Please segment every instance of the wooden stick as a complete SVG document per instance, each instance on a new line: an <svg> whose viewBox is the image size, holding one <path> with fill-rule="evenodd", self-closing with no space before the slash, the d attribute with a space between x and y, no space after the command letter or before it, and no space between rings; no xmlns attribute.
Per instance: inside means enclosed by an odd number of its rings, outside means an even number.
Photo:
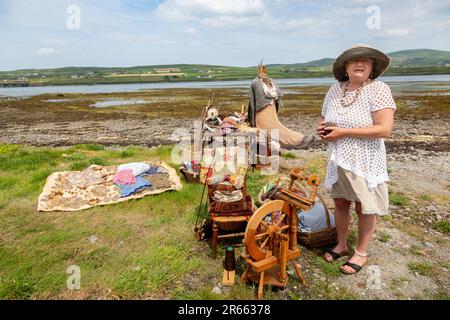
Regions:
<svg viewBox="0 0 450 320"><path fill-rule="evenodd" d="M263 270L260 274L260 278L258 292L258 300L262 300L263 296L264 279L264 272Z"/></svg>

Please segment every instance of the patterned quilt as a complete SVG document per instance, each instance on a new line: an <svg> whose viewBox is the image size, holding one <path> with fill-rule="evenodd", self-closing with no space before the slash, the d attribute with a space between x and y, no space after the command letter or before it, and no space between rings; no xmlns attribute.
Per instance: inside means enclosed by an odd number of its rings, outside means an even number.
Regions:
<svg viewBox="0 0 450 320"><path fill-rule="evenodd" d="M126 197L121 197L119 187L113 183L113 178L117 170L117 166L106 166L92 165L82 171L53 172L47 179L43 190L38 199L38 211L75 211L89 208L96 206L116 203L143 197L147 195L159 194L171 190L182 190L182 185L180 179L177 174L175 169L162 161L158 162L151 162L143 161L153 166L159 166L165 169L166 174L160 173L146 177L152 185L152 189L144 189Z"/></svg>

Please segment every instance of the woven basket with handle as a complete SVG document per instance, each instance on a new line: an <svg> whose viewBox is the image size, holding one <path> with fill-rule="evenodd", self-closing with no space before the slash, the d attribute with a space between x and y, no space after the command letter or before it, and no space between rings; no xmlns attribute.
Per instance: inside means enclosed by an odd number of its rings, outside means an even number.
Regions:
<svg viewBox="0 0 450 320"><path fill-rule="evenodd" d="M323 198L318 193L317 196L322 203L325 210L326 217L327 223L327 227L323 229L311 232L304 232L298 231L298 241L302 244L309 248L312 248L326 246L331 244L335 244L337 241L337 237L336 228L331 225L330 214L326 204Z"/></svg>
<svg viewBox="0 0 450 320"><path fill-rule="evenodd" d="M200 176L199 174L194 172L188 171L183 167L180 167L180 172L188 183L200 183Z"/></svg>

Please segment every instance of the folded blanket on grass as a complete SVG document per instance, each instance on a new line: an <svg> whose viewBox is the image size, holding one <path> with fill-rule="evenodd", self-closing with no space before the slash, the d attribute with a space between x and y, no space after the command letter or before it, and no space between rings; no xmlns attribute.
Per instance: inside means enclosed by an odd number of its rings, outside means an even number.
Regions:
<svg viewBox="0 0 450 320"><path fill-rule="evenodd" d="M76 171L54 172L48 178L41 194L38 199L38 211L75 211L89 208L95 206L116 203L143 197L147 195L159 194L169 190L182 190L182 185L180 179L177 175L176 170L164 162L149 162L145 161L147 164L161 168L160 172L167 172L167 174L159 174L149 177L154 179L154 182L150 180L149 181L153 188L146 188L125 197L121 197L121 189L117 185L113 183L113 178L117 171L117 166L105 166L93 165L82 171Z"/></svg>

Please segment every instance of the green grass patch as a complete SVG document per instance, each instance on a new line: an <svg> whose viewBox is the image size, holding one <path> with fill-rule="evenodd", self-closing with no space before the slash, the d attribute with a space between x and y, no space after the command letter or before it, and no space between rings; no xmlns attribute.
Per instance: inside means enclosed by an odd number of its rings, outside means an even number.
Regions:
<svg viewBox="0 0 450 320"><path fill-rule="evenodd" d="M76 171L80 171L83 170L89 166L89 162L87 161L76 161L70 165L70 170Z"/></svg>
<svg viewBox="0 0 450 320"><path fill-rule="evenodd" d="M391 235L390 237L389 233L383 231L379 231L378 233L377 231L377 238L380 242L384 242L384 243L388 242L391 238Z"/></svg>
<svg viewBox="0 0 450 320"><path fill-rule="evenodd" d="M19 178L15 176L0 176L0 190L6 190L14 188L17 183L19 182Z"/></svg>
<svg viewBox="0 0 450 320"><path fill-rule="evenodd" d="M424 254L423 250L418 246L416 245L412 245L410 248L411 255L412 254L416 256L423 256Z"/></svg>
<svg viewBox="0 0 450 320"><path fill-rule="evenodd" d="M450 234L450 221L445 220L441 220L436 222L435 222L433 226L434 228L442 233L446 234Z"/></svg>
<svg viewBox="0 0 450 320"><path fill-rule="evenodd" d="M318 256L315 256L313 260L311 261L312 267L321 270L324 274L328 276L335 277L342 275L341 271L340 270L340 265L342 264L336 263L329 263L324 260L322 256L322 255Z"/></svg>
<svg viewBox="0 0 450 320"><path fill-rule="evenodd" d="M429 264L425 262L410 262L408 265L408 267L411 271L416 272L421 275L426 276L431 276L432 274L432 266Z"/></svg>
<svg viewBox="0 0 450 320"><path fill-rule="evenodd" d="M424 201L431 202L433 200L432 197L426 194L423 194L419 196L420 199Z"/></svg>
<svg viewBox="0 0 450 320"><path fill-rule="evenodd" d="M29 178L29 182L32 184L39 184L47 179L47 178L54 170L55 169L46 168L42 168L44 169L40 169L32 173Z"/></svg>
<svg viewBox="0 0 450 320"><path fill-rule="evenodd" d="M408 204L408 200L404 195L395 193L390 193L389 196L389 202L394 205L399 206L405 206Z"/></svg>
<svg viewBox="0 0 450 320"><path fill-rule="evenodd" d="M252 171L254 172L249 172L247 175L247 182L246 180L247 187L247 191L255 198L258 194L262 186L264 186L268 181L269 180L268 176L263 175L261 174L257 171Z"/></svg>
<svg viewBox="0 0 450 320"><path fill-rule="evenodd" d="M70 161L82 161L86 159L86 155L83 153L79 151L75 151L64 158Z"/></svg>
<svg viewBox="0 0 450 320"><path fill-rule="evenodd" d="M22 150L20 148L14 151L0 154L0 171L14 172L21 171L29 171L38 169L41 165L47 165L54 166L58 161L61 157L61 152L55 150L39 148L35 149L30 147L30 150Z"/></svg>
<svg viewBox="0 0 450 320"><path fill-rule="evenodd" d="M19 149L19 145L13 144L0 144L0 154L9 153L11 153L17 151Z"/></svg>
<svg viewBox="0 0 450 320"><path fill-rule="evenodd" d="M450 260L445 260L447 261L443 261L441 264L441 266L449 270L450 270Z"/></svg>
<svg viewBox="0 0 450 320"><path fill-rule="evenodd" d="M93 164L98 165L105 166L109 165L109 161L106 159L102 157L92 157L87 160L81 161L77 161L73 162L70 166L70 170L79 171L86 169L88 167Z"/></svg>
<svg viewBox="0 0 450 320"><path fill-rule="evenodd" d="M109 164L109 163L105 158L101 157L93 157L88 160L89 164L90 165L94 164L104 166L108 166Z"/></svg>
<svg viewBox="0 0 450 320"><path fill-rule="evenodd" d="M433 296L433 300L450 300L450 296L449 292L445 289L441 289Z"/></svg>
<svg viewBox="0 0 450 320"><path fill-rule="evenodd" d="M283 158L286 159L297 159L297 155L291 152L283 152L282 155Z"/></svg>
<svg viewBox="0 0 450 320"><path fill-rule="evenodd" d="M125 150L124 150L119 153L119 157L122 158L129 158L135 155L135 152L131 150L127 149Z"/></svg>
<svg viewBox="0 0 450 320"><path fill-rule="evenodd" d="M93 151L97 151L104 150L104 146L97 144L79 144L72 147L75 149L88 150Z"/></svg>

